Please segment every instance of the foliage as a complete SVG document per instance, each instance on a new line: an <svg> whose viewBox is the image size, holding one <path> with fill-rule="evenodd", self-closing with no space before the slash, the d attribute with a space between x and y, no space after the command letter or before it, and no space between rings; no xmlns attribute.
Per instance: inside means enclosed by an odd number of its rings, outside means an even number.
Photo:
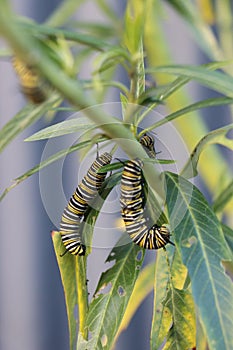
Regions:
<svg viewBox="0 0 233 350"><path fill-rule="evenodd" d="M11 10L7 1L0 0L0 33L7 41L13 54L35 69L36 74L49 85L49 98L37 106L30 103L20 111L0 131L0 152L20 133L46 113L54 120L63 100L68 102L70 111L82 111L85 116L64 121L40 130L24 141L30 142L85 131L88 136L70 148L58 152L18 177L1 195L1 199L14 187L44 167L74 151L83 150L84 154L97 142L103 147L110 144L113 152L119 147L131 158L139 157L145 160L144 174L148 191L148 209L153 220L163 219L169 223L176 247L169 246L166 251L158 251L154 262L144 267L144 251L127 240L124 234L110 253L106 261L110 267L102 273L93 297L88 298L87 277L87 257L60 256L62 246L59 232L53 232L52 237L65 294L70 335L70 349L74 349L77 333L77 321L74 316L74 308L77 303L79 308L77 349L112 349L122 331L126 328L140 304L153 289L154 299L151 329L151 349L193 349L199 344L204 350L207 342L209 350L221 349L232 350L233 308L232 304L233 290L232 282L225 270L232 275L232 248L233 232L231 228L233 203L232 196L232 169L215 144L220 144L229 149L233 149L229 133L233 126L229 123L215 130L208 130L199 113L200 109L233 104L232 47L228 41L232 40L231 29L223 25L222 20L227 15L229 23L233 23L229 1L220 2L204 1L194 2L166 0L166 5L173 9L191 32L200 48L211 62L198 66L176 64L169 53L169 45L163 29L165 5L155 0L128 0L124 15L120 18L106 1L94 1L106 19L106 24L83 22L70 22L70 18L83 1L64 1L48 20L40 25L27 19L17 17ZM163 125L168 125L173 120L188 148L193 150L179 175L165 171L161 175L153 163L170 164L176 160L171 159L150 161L138 140L145 132L156 131ZM88 238L90 247L95 224L104 201L116 185L120 184L122 163L115 163L105 169L111 172L100 192L102 199L97 201L95 208L88 211L82 233ZM199 101L193 101L184 88L192 81L217 92L220 96ZM106 102L107 91L116 90L122 113L121 118L105 112L100 103ZM166 116L143 128L143 123L148 115L160 105L165 105L168 111ZM87 57L92 58L94 54L92 78L85 80L77 78ZM189 180L197 175L201 177L207 188L213 203L208 203L203 193ZM118 67L122 68L130 81L128 85L115 78ZM149 75L152 82L149 88L146 80ZM164 213L161 208L164 202Z"/></svg>

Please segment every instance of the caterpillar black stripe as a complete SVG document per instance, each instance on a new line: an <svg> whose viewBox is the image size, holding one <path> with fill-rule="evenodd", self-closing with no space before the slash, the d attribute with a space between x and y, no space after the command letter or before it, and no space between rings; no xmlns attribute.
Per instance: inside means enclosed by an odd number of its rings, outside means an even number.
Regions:
<svg viewBox="0 0 233 350"><path fill-rule="evenodd" d="M64 210L61 221L60 226L60 232L63 243L65 247L71 254L76 255L85 255L86 248L82 241L82 238L80 232L80 225L84 215L91 201L95 198L105 179L107 173L98 173L98 171L101 167L110 163L113 157L108 153L106 152L102 155L97 157L91 166L79 185L77 186L76 190L70 199L68 204Z"/></svg>
<svg viewBox="0 0 233 350"><path fill-rule="evenodd" d="M120 200L122 217L125 224L126 230L133 242L142 247L148 249L158 249L164 247L168 243L174 244L170 240L170 232L166 226L167 225L158 226L156 224L149 228L147 227L146 220L144 216L144 209L142 173L143 162L138 159L128 161L124 167L121 182L121 196Z"/></svg>
<svg viewBox="0 0 233 350"><path fill-rule="evenodd" d="M154 140L150 135L144 134L140 139L140 143L143 147L147 153L150 158L156 158L156 153L154 145Z"/></svg>
<svg viewBox="0 0 233 350"><path fill-rule="evenodd" d="M20 82L21 89L24 95L32 102L36 104L39 104L47 100L46 84L44 79L42 79L32 67L26 64L17 57L14 56L12 59L12 63L13 67L19 78Z"/></svg>

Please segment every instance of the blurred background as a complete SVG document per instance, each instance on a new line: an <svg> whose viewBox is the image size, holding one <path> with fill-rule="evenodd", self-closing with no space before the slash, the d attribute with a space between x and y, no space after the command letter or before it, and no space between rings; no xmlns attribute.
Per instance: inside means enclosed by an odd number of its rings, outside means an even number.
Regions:
<svg viewBox="0 0 233 350"><path fill-rule="evenodd" d="M59 220L65 204L65 198L69 198L77 184L77 175L79 167L77 154L73 154L64 161L58 162L44 171L31 177L11 191L0 204L0 350L48 350L52 349L61 350L69 350L67 319L62 286L51 239L50 231L58 229ZM40 162L47 142L37 142L25 143L24 139L48 125L45 119L42 119L12 141L0 156L1 171L0 176L0 186L1 192L10 185L12 180ZM201 54L183 23L171 9L167 8L165 28L175 63L199 64L205 62L206 58ZM2 128L26 103L24 98L20 92L18 82L10 62L2 60L0 66L0 127ZM150 324L152 313L152 294L142 304L127 330L120 337L116 346L116 350L132 349L136 350L149 349ZM99 275L104 266L104 261L110 250L106 249L120 237L120 231L114 228L114 218L112 214L105 217L104 225L105 229L100 231L98 241L88 261L88 269L90 294L94 291ZM43 22L58 5L60 1L13 0L12 5L18 14L32 18L39 22ZM87 1L80 8L75 18L103 20L92 1ZM173 149L182 162L182 156L186 151L183 147L182 142L169 136L168 131L164 129L164 133L157 136L162 140L166 137L171 143L167 147ZM197 89L194 83L189 92L195 97L210 97L208 89ZM216 119L207 117L209 113L205 111L205 119L211 128L220 126ZM125 1L120 1L115 7L120 16L124 12ZM119 96L113 93L108 96L108 103L119 101ZM57 113L56 122L64 120L69 114ZM116 191L108 201L115 202L119 195ZM147 252L146 262L155 257L153 252ZM223 125L227 117L222 109L221 113ZM110 228L111 234L106 245L103 245ZM88 162L84 162L83 169L83 175L88 167ZM68 141L59 141L57 146L61 147L61 142L74 142L68 138ZM91 70L87 63L85 75ZM59 182L62 177L63 193ZM56 208L53 212L53 202ZM199 187L203 185L199 180ZM212 116L215 111L211 110Z"/></svg>

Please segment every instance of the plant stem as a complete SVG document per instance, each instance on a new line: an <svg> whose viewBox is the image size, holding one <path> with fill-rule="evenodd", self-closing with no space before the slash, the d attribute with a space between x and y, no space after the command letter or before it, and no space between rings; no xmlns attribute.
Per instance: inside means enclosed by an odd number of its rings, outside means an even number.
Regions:
<svg viewBox="0 0 233 350"><path fill-rule="evenodd" d="M93 121L98 127L102 129L104 133L115 141L127 153L130 158L146 158L147 155L128 128L118 119L105 114L102 109L93 108L97 102L84 94L82 86L75 80L67 76L43 50L39 42L19 25L4 0L0 0L1 11L0 12L0 31L20 58L34 65L62 95L63 97L68 99L70 103L84 110L88 118ZM148 181L153 189L164 199L164 191L163 182L158 173L152 164L146 164L145 169Z"/></svg>

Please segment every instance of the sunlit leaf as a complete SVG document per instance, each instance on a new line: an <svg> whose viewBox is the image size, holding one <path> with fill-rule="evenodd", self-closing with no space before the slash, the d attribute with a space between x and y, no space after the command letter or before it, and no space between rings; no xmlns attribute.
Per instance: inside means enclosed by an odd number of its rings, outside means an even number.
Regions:
<svg viewBox="0 0 233 350"><path fill-rule="evenodd" d="M169 331L164 348L162 349L166 350L187 349L194 348L196 339L195 324L196 320L195 319L194 305L192 297L189 291L181 290L175 288L171 285L165 301L163 302L166 309L172 316L172 324Z"/></svg>
<svg viewBox="0 0 233 350"><path fill-rule="evenodd" d="M154 280L154 298L153 313L151 331L151 349L159 349L164 340L164 339L168 332L172 321L171 314L167 313L164 307L163 302L167 296L169 279L169 274L167 260L164 251L158 251L156 261Z"/></svg>
<svg viewBox="0 0 233 350"><path fill-rule="evenodd" d="M183 264L177 250L173 247L167 247L166 249L167 251L165 255L163 251L158 251L157 256L156 263L156 267L154 279L154 300L153 313L151 333L151 348L156 349L160 348L161 344L163 344L169 332L172 323L173 311L169 312L165 304L165 300L167 299L167 295L168 291L171 291L171 288L179 290L183 289L187 274L187 270ZM170 286L170 281L172 280L173 287ZM193 336L195 337L195 331ZM170 262L166 261L169 259ZM168 266L171 265L171 268Z"/></svg>

